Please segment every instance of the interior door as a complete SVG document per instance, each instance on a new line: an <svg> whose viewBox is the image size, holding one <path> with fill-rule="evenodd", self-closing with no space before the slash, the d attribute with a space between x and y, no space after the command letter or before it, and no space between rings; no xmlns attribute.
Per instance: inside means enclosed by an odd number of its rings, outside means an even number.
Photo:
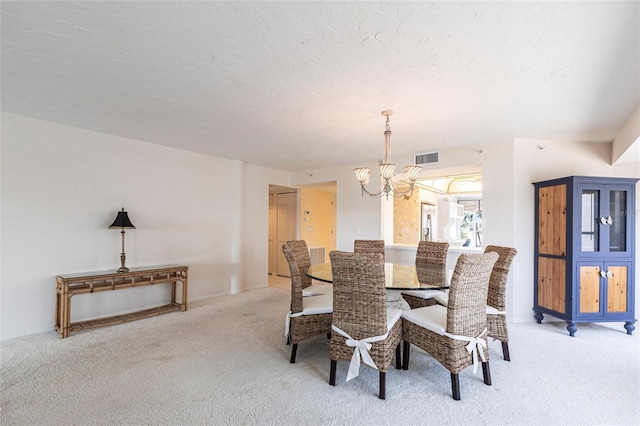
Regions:
<svg viewBox="0 0 640 426"><path fill-rule="evenodd" d="M276 221L277 213L275 207L276 203L274 194L269 194L269 205L268 218L269 222L268 239L268 273L272 275L277 274L277 257L276 255L277 251L276 228Z"/></svg>
<svg viewBox="0 0 640 426"><path fill-rule="evenodd" d="M287 241L296 239L297 233L297 192L291 192L289 193L280 193L276 194L276 208L277 210L276 229L278 245L277 256L277 275L286 276L290 276L288 263L281 249L282 245Z"/></svg>

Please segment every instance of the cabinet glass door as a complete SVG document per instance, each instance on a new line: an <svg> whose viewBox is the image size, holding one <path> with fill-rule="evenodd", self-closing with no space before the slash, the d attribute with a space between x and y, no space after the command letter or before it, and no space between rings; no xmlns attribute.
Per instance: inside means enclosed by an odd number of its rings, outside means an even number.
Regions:
<svg viewBox="0 0 640 426"><path fill-rule="evenodd" d="M582 214L581 223L581 252L595 252L599 251L600 240L599 225L600 195L600 191L592 189L583 189L581 195L581 210Z"/></svg>
<svg viewBox="0 0 640 426"><path fill-rule="evenodd" d="M580 245L582 253L600 253L605 252L623 254L627 252L629 243L628 226L628 209L629 197L628 190L612 185L584 187L580 189L580 200L581 224Z"/></svg>
<svg viewBox="0 0 640 426"><path fill-rule="evenodd" d="M605 217L603 218L607 223L609 227L609 252L625 252L627 249L626 245L627 241L626 223L627 219L626 215L627 209L627 191L623 190L611 190L609 193L609 211L605 213Z"/></svg>

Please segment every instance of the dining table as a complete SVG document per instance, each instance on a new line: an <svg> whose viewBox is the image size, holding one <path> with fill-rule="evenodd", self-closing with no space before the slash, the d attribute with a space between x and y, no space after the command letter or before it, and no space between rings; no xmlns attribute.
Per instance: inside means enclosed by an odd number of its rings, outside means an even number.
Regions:
<svg viewBox="0 0 640 426"><path fill-rule="evenodd" d="M450 274L440 266L420 265L405 263L385 262L385 286L387 290L387 306L402 309L409 309L408 305L402 297L401 291L406 290L448 290L450 283ZM310 265L306 273L311 278L322 282L333 283L331 265L329 262Z"/></svg>

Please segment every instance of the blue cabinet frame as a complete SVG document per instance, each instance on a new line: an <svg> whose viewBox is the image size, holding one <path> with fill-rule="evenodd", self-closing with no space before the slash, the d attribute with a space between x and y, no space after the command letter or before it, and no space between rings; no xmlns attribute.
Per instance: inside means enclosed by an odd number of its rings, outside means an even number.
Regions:
<svg viewBox="0 0 640 426"><path fill-rule="evenodd" d="M591 322L625 322L624 327L630 336L635 329L635 265L636 261L635 238L636 215L635 186L639 179L574 176L535 182L534 301L533 306L535 320L540 324L546 314L565 320L570 337L575 335L578 323Z"/></svg>

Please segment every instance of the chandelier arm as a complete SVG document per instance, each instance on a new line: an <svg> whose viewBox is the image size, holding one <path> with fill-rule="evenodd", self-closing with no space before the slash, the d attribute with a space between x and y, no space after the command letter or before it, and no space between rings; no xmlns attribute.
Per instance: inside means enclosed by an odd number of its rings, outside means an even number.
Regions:
<svg viewBox="0 0 640 426"><path fill-rule="evenodd" d="M414 183L409 183L409 188L405 191L398 191L395 187L392 182L390 184L391 190L390 192L393 197L398 198L408 196L409 198L412 194L414 189Z"/></svg>
<svg viewBox="0 0 640 426"><path fill-rule="evenodd" d="M378 198L380 198L383 194L384 196L385 190L384 192L385 187L381 188L379 192L373 193L367 190L365 186L361 184L361 187L363 194L365 193L371 197Z"/></svg>
<svg viewBox="0 0 640 426"><path fill-rule="evenodd" d="M404 191L400 191L396 189L391 180L387 180L384 184L382 188L377 192L373 193L367 190L366 186L361 184L361 188L362 192L374 198L380 198L384 196L388 199L389 195L395 198L399 198L407 196L409 197L412 195L414 188L414 183L410 183L410 185L408 189Z"/></svg>

